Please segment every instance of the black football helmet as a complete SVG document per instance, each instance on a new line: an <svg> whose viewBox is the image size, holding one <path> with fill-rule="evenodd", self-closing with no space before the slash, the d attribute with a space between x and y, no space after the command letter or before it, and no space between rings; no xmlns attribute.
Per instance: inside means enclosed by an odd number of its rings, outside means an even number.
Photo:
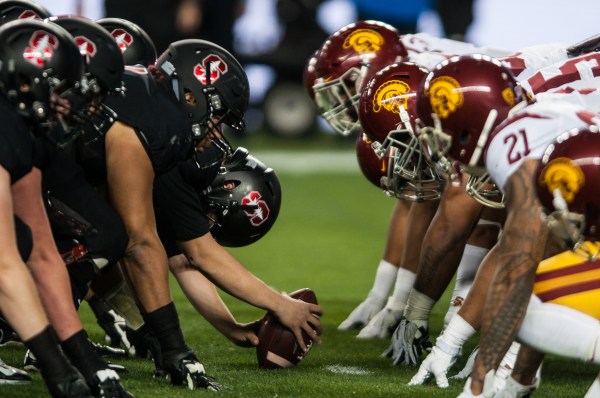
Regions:
<svg viewBox="0 0 600 398"><path fill-rule="evenodd" d="M188 39L172 43L159 57L156 62L156 68L166 75L170 82L181 109L190 121L194 138L197 142L203 139L209 124L218 124L223 123L238 131L245 130L244 115L249 102L249 84L247 76L242 66L233 55L223 48L211 42L198 39ZM224 152L230 153L231 149L228 143L224 140L212 140L223 146ZM188 95L193 96L193 101L185 100ZM216 118L218 122L213 123Z"/></svg>
<svg viewBox="0 0 600 398"><path fill-rule="evenodd" d="M83 17L71 16L60 16L58 17L50 17L50 21L62 27L70 33L74 38L86 63L85 72L87 79L87 84L92 93L96 94L122 92L123 90L122 76L124 69L124 63L120 49L108 31L99 25L92 21Z"/></svg>
<svg viewBox="0 0 600 398"><path fill-rule="evenodd" d="M237 148L233 155L227 160L216 177L211 184L201 195L201 203L207 214L215 216L211 232L214 237L221 245L229 247L239 247L248 245L257 241L269 231L277 219L280 209L282 196L280 183L273 169L268 167L255 157L249 154L245 148Z"/></svg>
<svg viewBox="0 0 600 398"><path fill-rule="evenodd" d="M94 22L83 17L71 16L50 17L49 21L62 27L70 33L78 46L85 63L85 69L81 84L80 90L72 93L67 98L70 102L71 112L64 117L70 124L75 126L83 124L96 113L103 112L100 102L105 95L123 94L125 89L122 80L124 68L124 62L119 48L110 34L102 27ZM91 104L97 106L90 109Z"/></svg>
<svg viewBox="0 0 600 398"><path fill-rule="evenodd" d="M47 122L50 116L54 115L50 108L51 96L56 95L62 95L66 92L79 88L84 66L79 50L71 35L65 30L57 25L32 19L12 21L0 27L0 91L13 103L20 114L27 120L33 121L38 124ZM22 89L27 86L27 90Z"/></svg>
<svg viewBox="0 0 600 398"><path fill-rule="evenodd" d="M127 20L119 18L104 18L95 21L109 32L116 42L122 53L125 65L142 65L146 67L155 63L157 56L157 52L154 43L148 34L139 25Z"/></svg>
<svg viewBox="0 0 600 398"><path fill-rule="evenodd" d="M49 11L41 5L33 1L23 0L2 0L0 3L0 25L16 20L23 19L33 19L42 20L50 17L51 15Z"/></svg>
<svg viewBox="0 0 600 398"><path fill-rule="evenodd" d="M600 198L597 190L600 183L600 137L599 126L591 125L586 128L576 129L563 133L553 143L548 146L538 164L535 175L535 184L538 198L547 216L546 221L555 238L569 248L576 249L585 241L591 241L596 242L600 240Z"/></svg>

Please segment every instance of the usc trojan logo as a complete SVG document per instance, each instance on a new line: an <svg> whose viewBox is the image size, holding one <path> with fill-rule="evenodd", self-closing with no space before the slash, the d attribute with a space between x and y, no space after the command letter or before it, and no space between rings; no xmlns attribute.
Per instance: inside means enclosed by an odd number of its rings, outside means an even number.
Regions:
<svg viewBox="0 0 600 398"><path fill-rule="evenodd" d="M131 46L133 42L133 37L129 33L122 29L118 28L111 32L111 36L113 37L121 51L123 53Z"/></svg>
<svg viewBox="0 0 600 398"><path fill-rule="evenodd" d="M254 226L258 226L267 220L269 216L270 210L268 206L264 200L261 200L261 196L259 192L255 191L251 191L242 198L241 203L242 206L246 206L249 205L253 206L257 206L257 208L252 210L244 210L244 213L249 217L250 223Z"/></svg>
<svg viewBox="0 0 600 398"><path fill-rule="evenodd" d="M445 119L463 105L463 94L457 89L460 88L458 81L448 76L442 76L432 80L429 88L425 93L429 96L432 109L440 118Z"/></svg>
<svg viewBox="0 0 600 398"><path fill-rule="evenodd" d="M507 104L511 106L511 107L515 105L515 95L514 91L510 88L506 87L501 93L502 97Z"/></svg>
<svg viewBox="0 0 600 398"><path fill-rule="evenodd" d="M393 113L399 114L399 108L403 106L406 110L408 106L407 100L408 98L407 94L410 92L410 86L404 82L399 80L391 80L378 87L378 88L373 99L373 110L377 113L383 108Z"/></svg>
<svg viewBox="0 0 600 398"><path fill-rule="evenodd" d="M74 39L78 47L80 52L85 58L87 63L89 63L90 59L96 55L97 49L95 44L87 38L83 36L76 36Z"/></svg>
<svg viewBox="0 0 600 398"><path fill-rule="evenodd" d="M371 53L379 51L384 42L383 37L376 31L368 29L358 29L350 34L344 41L343 48L346 49L352 47L356 53Z"/></svg>
<svg viewBox="0 0 600 398"><path fill-rule="evenodd" d="M539 176L538 183L542 186L546 186L551 196L555 190L558 189L567 203L571 203L578 192L585 183L585 178L581 168L570 159L564 157L560 157L549 162L544 168Z"/></svg>
<svg viewBox="0 0 600 398"><path fill-rule="evenodd" d="M194 76L204 85L208 83L213 83L217 80L228 71L228 66L218 55L212 54L204 58L201 63L198 64L194 67L193 72Z"/></svg>
<svg viewBox="0 0 600 398"><path fill-rule="evenodd" d="M46 62L51 60L54 55L54 51L58 46L58 39L53 35L44 31L35 31L29 41L29 47L25 47L23 55L25 60L29 63L37 67L42 68Z"/></svg>

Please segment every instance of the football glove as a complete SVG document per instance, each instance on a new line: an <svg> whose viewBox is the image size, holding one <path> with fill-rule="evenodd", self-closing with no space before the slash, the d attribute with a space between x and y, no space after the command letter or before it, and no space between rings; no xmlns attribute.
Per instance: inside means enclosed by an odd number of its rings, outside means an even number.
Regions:
<svg viewBox="0 0 600 398"><path fill-rule="evenodd" d="M391 355L393 365L407 365L416 366L419 358L424 352L431 352L432 344L429 339L428 328L425 326L419 326L415 323L403 318L398 326L392 335L390 348L382 355L389 357Z"/></svg>
<svg viewBox="0 0 600 398"><path fill-rule="evenodd" d="M353 329L363 328L378 312L382 310L385 305L385 300L380 300L368 297L353 310L347 318L338 327L338 329L343 331Z"/></svg>
<svg viewBox="0 0 600 398"><path fill-rule="evenodd" d="M456 361L457 359L459 350L457 350L452 354L446 352L436 345L421 364L418 371L408 384L411 385L421 385L428 381L434 375L438 387L443 388L447 388L449 385L447 376L447 372Z"/></svg>
<svg viewBox="0 0 600 398"><path fill-rule="evenodd" d="M385 306L381 311L379 311L359 333L356 337L359 339L372 339L376 338L385 339L389 338L392 333L397 326L401 318L402 318L403 310L393 310Z"/></svg>

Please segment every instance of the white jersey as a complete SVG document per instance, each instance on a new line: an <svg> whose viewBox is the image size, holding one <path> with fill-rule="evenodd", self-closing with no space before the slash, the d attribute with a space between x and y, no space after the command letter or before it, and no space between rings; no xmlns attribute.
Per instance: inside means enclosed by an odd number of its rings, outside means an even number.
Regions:
<svg viewBox="0 0 600 398"><path fill-rule="evenodd" d="M558 62L540 69L527 79L519 82L527 91L535 96L542 92L555 91L562 91L564 92L581 89L600 88L600 53L593 52Z"/></svg>
<svg viewBox="0 0 600 398"><path fill-rule="evenodd" d="M569 130L594 125L600 126L600 115L589 110L585 107L561 100L534 103L513 114L504 122L496 128L491 137L485 153L485 162L487 170L490 176L502 192L507 181L526 159L539 159L549 144L553 142L557 136Z"/></svg>
<svg viewBox="0 0 600 398"><path fill-rule="evenodd" d="M519 82L527 79L540 69L569 59L566 45L558 43L550 43L523 48L515 53L497 59L505 66L510 69Z"/></svg>
<svg viewBox="0 0 600 398"><path fill-rule="evenodd" d="M401 35L401 41L408 52L408 60L427 68L431 69L441 62L453 56L473 54L481 54L496 58L512 71L519 81L527 79L540 69L570 58L567 53L567 45L560 43L552 43L533 46L522 49L516 52L486 47L478 47L473 44L449 39L435 37L425 33Z"/></svg>
<svg viewBox="0 0 600 398"><path fill-rule="evenodd" d="M444 38L439 38L426 33L418 33L414 34L407 34L401 35L400 39L409 54L429 52L442 53L455 55L474 54L484 54L493 57L503 57L511 55L514 51L485 47L478 47L470 43Z"/></svg>

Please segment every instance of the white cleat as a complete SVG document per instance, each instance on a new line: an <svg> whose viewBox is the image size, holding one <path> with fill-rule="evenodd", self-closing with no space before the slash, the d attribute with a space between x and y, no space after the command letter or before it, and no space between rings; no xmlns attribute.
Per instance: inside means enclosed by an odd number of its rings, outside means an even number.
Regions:
<svg viewBox="0 0 600 398"><path fill-rule="evenodd" d="M377 338L382 339L386 339L390 337L398 325L403 315L403 310L393 310L387 307L385 307L371 319L367 325L362 329L356 337L359 339L373 339Z"/></svg>
<svg viewBox="0 0 600 398"><path fill-rule="evenodd" d="M387 299L380 299L369 297L367 297L363 302L358 305L342 323L338 326L338 330L346 331L347 330L363 328L376 314L384 308Z"/></svg>

